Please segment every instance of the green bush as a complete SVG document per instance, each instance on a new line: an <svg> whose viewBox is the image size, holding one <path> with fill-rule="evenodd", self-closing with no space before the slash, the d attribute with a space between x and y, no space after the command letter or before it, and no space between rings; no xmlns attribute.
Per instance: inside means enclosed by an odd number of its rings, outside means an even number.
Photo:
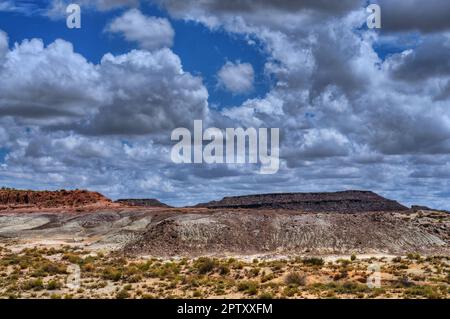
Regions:
<svg viewBox="0 0 450 319"><path fill-rule="evenodd" d="M226 275L230 273L230 270L228 266L226 265L220 265L218 268L219 274L222 275Z"/></svg>
<svg viewBox="0 0 450 319"><path fill-rule="evenodd" d="M52 280L47 283L47 290L54 290L61 289L63 285L62 284L61 282L54 280Z"/></svg>
<svg viewBox="0 0 450 319"><path fill-rule="evenodd" d="M83 263L83 259L79 256L73 253L67 253L63 255L63 260L66 260L73 264L77 264L81 265Z"/></svg>
<svg viewBox="0 0 450 319"><path fill-rule="evenodd" d="M273 299L274 297L271 293L267 292L265 292L261 293L258 297L260 299Z"/></svg>
<svg viewBox="0 0 450 319"><path fill-rule="evenodd" d="M116 299L126 299L130 298L130 295L127 290L123 289L119 291L116 295Z"/></svg>
<svg viewBox="0 0 450 319"><path fill-rule="evenodd" d="M201 257L195 261L194 266L197 270L199 274L205 274L209 273L213 271L216 265L216 263L213 259L205 257Z"/></svg>
<svg viewBox="0 0 450 319"><path fill-rule="evenodd" d="M102 276L104 279L115 281L119 281L122 277L122 273L119 269L115 269L115 268L108 266L110 267L106 267L103 271Z"/></svg>
<svg viewBox="0 0 450 319"><path fill-rule="evenodd" d="M312 257L310 258L305 258L302 260L303 264L307 265L316 266L323 266L324 264L324 260L321 258Z"/></svg>
<svg viewBox="0 0 450 319"><path fill-rule="evenodd" d="M243 281L239 283L237 287L238 289L238 291L244 292L250 295L254 295L257 294L258 288L258 283L257 283L253 281Z"/></svg>
<svg viewBox="0 0 450 319"><path fill-rule="evenodd" d="M41 290L45 287L41 278L37 278L39 279L35 279L24 282L23 287L24 290Z"/></svg>

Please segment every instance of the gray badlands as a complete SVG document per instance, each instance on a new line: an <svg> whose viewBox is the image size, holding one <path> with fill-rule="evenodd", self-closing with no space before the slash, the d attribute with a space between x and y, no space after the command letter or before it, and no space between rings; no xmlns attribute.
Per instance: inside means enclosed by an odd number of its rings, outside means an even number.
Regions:
<svg viewBox="0 0 450 319"><path fill-rule="evenodd" d="M425 207L408 208L371 192L353 191L333 193L278 194L232 197L187 208L171 208L155 200L124 200L114 203L99 194L82 191L41 192L2 190L0 194L0 242L11 247L49 246L66 245L81 246L88 250L112 250L129 255L147 255L159 257L185 256L192 257L203 255L226 256L260 255L279 256L296 254L307 255L372 254L403 254L412 253L450 255L450 215L445 212L435 211Z"/></svg>

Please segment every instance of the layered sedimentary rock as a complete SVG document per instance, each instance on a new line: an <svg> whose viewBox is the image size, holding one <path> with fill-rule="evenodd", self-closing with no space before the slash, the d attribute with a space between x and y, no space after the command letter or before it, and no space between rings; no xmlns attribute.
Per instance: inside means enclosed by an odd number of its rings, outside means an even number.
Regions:
<svg viewBox="0 0 450 319"><path fill-rule="evenodd" d="M138 207L162 207L166 208L170 207L170 206L163 203L156 199L120 199L115 202L124 205Z"/></svg>
<svg viewBox="0 0 450 319"><path fill-rule="evenodd" d="M55 191L33 191L25 190L3 189L0 192L0 205L3 209L28 207L35 208L47 208L70 207L76 207L94 205L107 205L111 203L111 200L96 192L91 192L84 190L77 190L69 191L65 190Z"/></svg>
<svg viewBox="0 0 450 319"><path fill-rule="evenodd" d="M401 211L409 209L395 201L387 199L372 192L368 191L342 191L344 192L326 193L288 193L270 194L254 195L231 197L226 197L221 200L198 205L197 207L239 209L275 209L294 210L308 212L343 212L347 213L358 212L393 211Z"/></svg>

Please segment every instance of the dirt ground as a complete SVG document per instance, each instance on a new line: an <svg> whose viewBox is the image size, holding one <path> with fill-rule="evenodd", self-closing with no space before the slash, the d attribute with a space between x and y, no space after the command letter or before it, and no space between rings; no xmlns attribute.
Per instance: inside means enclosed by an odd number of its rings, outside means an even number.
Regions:
<svg viewBox="0 0 450 319"><path fill-rule="evenodd" d="M27 212L0 212L0 298L277 298L449 298L450 290L450 214L432 211L372 212L352 214L326 213L313 213L271 210L243 210L192 208L185 209L165 208L110 208L84 212L43 210Z"/></svg>
<svg viewBox="0 0 450 319"><path fill-rule="evenodd" d="M446 256L430 256L426 257L415 254L404 256L372 256L364 255L316 257L291 256L290 258L255 258L249 261L250 256L223 259L204 257L194 259L182 258L163 259L147 257L130 258L116 252L106 253L87 251L79 247L62 246L49 248L28 248L13 251L2 244L0 248L0 298L100 298L104 299L117 298L260 298L264 299L281 298L426 298L434 299L450 297L450 258ZM79 269L79 276L73 280L78 275L74 269Z"/></svg>

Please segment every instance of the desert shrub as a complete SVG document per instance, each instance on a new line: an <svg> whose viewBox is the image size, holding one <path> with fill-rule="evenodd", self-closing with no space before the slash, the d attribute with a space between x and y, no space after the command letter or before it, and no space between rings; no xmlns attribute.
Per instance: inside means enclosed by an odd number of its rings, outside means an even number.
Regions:
<svg viewBox="0 0 450 319"><path fill-rule="evenodd" d="M351 261L355 261L357 258L355 254L352 254L350 259Z"/></svg>
<svg viewBox="0 0 450 319"><path fill-rule="evenodd" d="M137 283L141 281L142 280L142 276L138 274L137 275L133 275L126 278L126 281L130 283Z"/></svg>
<svg viewBox="0 0 450 319"><path fill-rule="evenodd" d="M93 272L95 270L95 266L91 263L86 263L82 266L82 270L85 272Z"/></svg>
<svg viewBox="0 0 450 319"><path fill-rule="evenodd" d="M252 268L250 271L250 275L251 277L255 277L259 275L260 271L260 269L258 268Z"/></svg>
<svg viewBox="0 0 450 319"><path fill-rule="evenodd" d="M238 284L238 291L244 292L250 295L254 295L257 294L258 288L258 283L257 283L253 281L243 281Z"/></svg>
<svg viewBox="0 0 450 319"><path fill-rule="evenodd" d="M54 290L61 289L63 285L60 281L52 280L47 283L47 290Z"/></svg>
<svg viewBox="0 0 450 319"><path fill-rule="evenodd" d="M116 269L110 266L109 266L103 269L102 276L104 279L115 281L119 281L120 280L122 276L122 272L118 269Z"/></svg>
<svg viewBox="0 0 450 319"><path fill-rule="evenodd" d="M63 260L67 260L69 262L73 264L80 264L80 266L83 262L83 259L79 256L73 253L65 253L62 258Z"/></svg>
<svg viewBox="0 0 450 319"><path fill-rule="evenodd" d="M398 263L402 261L402 258L399 256L396 257L391 260L396 263Z"/></svg>
<svg viewBox="0 0 450 319"><path fill-rule="evenodd" d="M298 272L290 272L290 273L286 275L285 280L284 280L287 285L300 286L304 286L306 285L307 277L305 274Z"/></svg>
<svg viewBox="0 0 450 319"><path fill-rule="evenodd" d="M421 258L420 254L416 253L409 253L407 256L407 258L411 260L415 260L420 261L421 259Z"/></svg>
<svg viewBox="0 0 450 319"><path fill-rule="evenodd" d="M442 296L436 288L431 286L416 286L408 288L404 293L408 296L420 296L429 299L440 299L443 297Z"/></svg>
<svg viewBox="0 0 450 319"><path fill-rule="evenodd" d="M298 293L298 289L295 287L286 287L283 292L283 295L286 297L291 297L295 296L296 293Z"/></svg>
<svg viewBox="0 0 450 319"><path fill-rule="evenodd" d="M404 275L398 281L398 282L397 286L402 287L409 287L414 286L414 283L410 280L408 276Z"/></svg>
<svg viewBox="0 0 450 319"><path fill-rule="evenodd" d="M220 265L218 268L219 274L222 275L226 275L230 273L230 270L228 266L226 265Z"/></svg>
<svg viewBox="0 0 450 319"><path fill-rule="evenodd" d="M285 263L283 261L279 260L274 260L276 261L272 261L270 264L272 271L276 272L282 270L285 265Z"/></svg>
<svg viewBox="0 0 450 319"><path fill-rule="evenodd" d="M213 271L216 265L216 263L213 259L205 257L201 257L194 262L194 266L199 274L205 274L209 273Z"/></svg>
<svg viewBox="0 0 450 319"><path fill-rule="evenodd" d="M321 258L312 257L310 258L305 258L302 260L303 264L313 266L323 266L324 264L324 260Z"/></svg>
<svg viewBox="0 0 450 319"><path fill-rule="evenodd" d="M148 261L144 263L140 263L136 264L136 266L140 271L145 272L149 270L152 263L151 261Z"/></svg>
<svg viewBox="0 0 450 319"><path fill-rule="evenodd" d="M264 283L271 280L275 278L276 277L272 274L266 274L268 275L264 275L261 279L261 282Z"/></svg>
<svg viewBox="0 0 450 319"><path fill-rule="evenodd" d="M39 279L34 279L24 282L22 286L24 290L41 290L45 287L41 278L37 278Z"/></svg>
<svg viewBox="0 0 450 319"><path fill-rule="evenodd" d="M272 299L275 297L269 292L263 292L257 296L259 297L257 298L262 299Z"/></svg>
<svg viewBox="0 0 450 319"><path fill-rule="evenodd" d="M116 298L117 299L126 299L130 298L130 295L128 291L124 289L123 289L118 292L117 291Z"/></svg>
<svg viewBox="0 0 450 319"><path fill-rule="evenodd" d="M338 293L343 294L347 293L352 294L356 294L366 292L370 292L370 288L366 285L361 284L352 282L346 282L342 284L336 284L335 288L334 290Z"/></svg>
<svg viewBox="0 0 450 319"><path fill-rule="evenodd" d="M39 268L39 269L37 272L43 276L46 275L66 274L67 273L66 268L65 266L60 264L48 262L44 262Z"/></svg>
<svg viewBox="0 0 450 319"><path fill-rule="evenodd" d="M333 280L335 280L335 281L343 279L348 277L348 272L344 270L338 273L333 276Z"/></svg>

